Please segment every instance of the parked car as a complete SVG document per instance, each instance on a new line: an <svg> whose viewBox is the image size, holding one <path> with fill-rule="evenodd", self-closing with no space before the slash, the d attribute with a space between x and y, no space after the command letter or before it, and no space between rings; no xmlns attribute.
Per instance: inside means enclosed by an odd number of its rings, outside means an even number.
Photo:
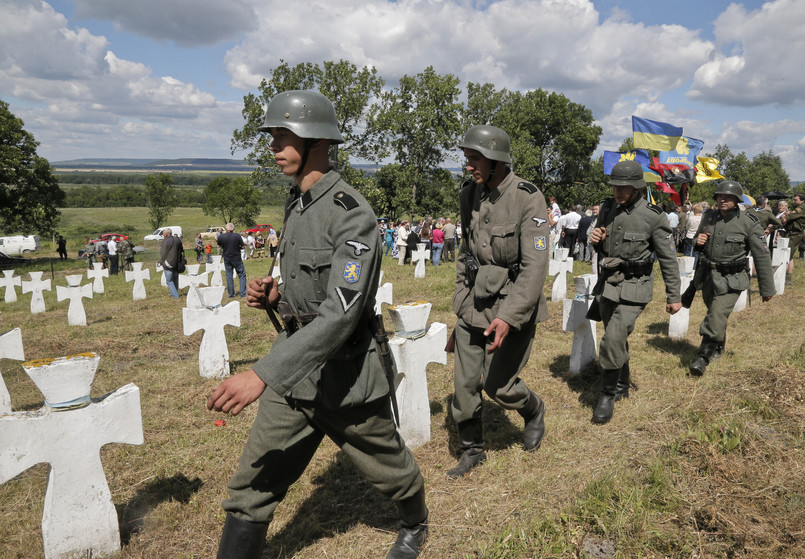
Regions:
<svg viewBox="0 0 805 559"><path fill-rule="evenodd" d="M21 235L0 237L0 251L9 256L16 256L33 252L41 249L40 237L33 235L25 236Z"/></svg>
<svg viewBox="0 0 805 559"><path fill-rule="evenodd" d="M204 242L215 242L216 236L219 229L223 231L226 229L222 226L218 227L219 226L209 226L205 231L201 232L201 237Z"/></svg>
<svg viewBox="0 0 805 559"><path fill-rule="evenodd" d="M162 240L163 236L162 233L165 228L170 228L173 235L181 238L183 235L181 226L167 226L165 227L161 227L157 229L152 234L144 236L144 240Z"/></svg>
<svg viewBox="0 0 805 559"><path fill-rule="evenodd" d="M271 229L271 224L259 224L249 229L246 229L245 232L248 233L255 234L259 233L263 233Z"/></svg>
<svg viewBox="0 0 805 559"><path fill-rule="evenodd" d="M13 265L17 265L22 263L26 260L21 257L10 256L3 252L0 252L0 265L4 266Z"/></svg>
<svg viewBox="0 0 805 559"><path fill-rule="evenodd" d="M128 236L120 234L112 233L107 233L102 235L101 235L99 239L94 240L93 242L97 242L97 240L107 241L114 239L117 243L125 239L128 239Z"/></svg>

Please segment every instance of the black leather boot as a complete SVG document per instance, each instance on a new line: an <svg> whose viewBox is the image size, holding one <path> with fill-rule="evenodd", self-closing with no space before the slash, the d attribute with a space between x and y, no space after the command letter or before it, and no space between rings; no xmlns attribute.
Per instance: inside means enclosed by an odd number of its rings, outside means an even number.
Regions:
<svg viewBox="0 0 805 559"><path fill-rule="evenodd" d="M425 543L428 533L427 517L428 519L428 510L425 504L425 493L423 487L415 496L397 503L401 516L401 527L397 539L387 555L387 559L414 559L419 555Z"/></svg>
<svg viewBox="0 0 805 559"><path fill-rule="evenodd" d="M690 374L694 376L702 376L706 370L706 369L718 347L718 343L712 341L708 338L704 338L700 346L697 358L690 367Z"/></svg>
<svg viewBox="0 0 805 559"><path fill-rule="evenodd" d="M719 358L725 351L725 347L726 337L725 335L725 340L719 343L716 343L716 348L710 358L711 362Z"/></svg>
<svg viewBox="0 0 805 559"><path fill-rule="evenodd" d="M593 423L600 424L604 424L611 420L613 414L615 397L618 381L620 377L622 369L603 370L602 389L592 419Z"/></svg>
<svg viewBox="0 0 805 559"><path fill-rule="evenodd" d="M240 519L228 513L226 519L218 550L217 559L260 559L265 542L268 525L267 523L255 523Z"/></svg>
<svg viewBox="0 0 805 559"><path fill-rule="evenodd" d="M525 407L517 411L525 420L523 439L523 446L526 451L536 451L540 446L545 430L544 422L545 410L545 403L532 391Z"/></svg>
<svg viewBox="0 0 805 559"><path fill-rule="evenodd" d="M458 435L461 448L463 452L458 464L452 469L447 472L448 479L456 479L465 475L473 468L483 463L486 459L486 455L483 448L484 447L482 418L474 418L458 424Z"/></svg>
<svg viewBox="0 0 805 559"><path fill-rule="evenodd" d="M616 386L616 390L613 400L615 403L621 399L629 397L630 379L630 369L628 361L621 367L619 378Z"/></svg>

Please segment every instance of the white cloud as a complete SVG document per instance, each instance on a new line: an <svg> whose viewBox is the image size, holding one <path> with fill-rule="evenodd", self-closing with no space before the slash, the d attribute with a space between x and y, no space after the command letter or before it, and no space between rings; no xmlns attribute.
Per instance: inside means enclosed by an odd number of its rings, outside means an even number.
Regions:
<svg viewBox="0 0 805 559"><path fill-rule="evenodd" d="M691 98L724 105L749 107L768 104L785 105L801 104L805 99L805 58L802 54L805 50L805 3L801 0L777 0L765 4L757 10L747 11L741 4L731 4L715 21L715 33L717 48L712 57L695 72L694 81L689 93Z"/></svg>
<svg viewBox="0 0 805 559"><path fill-rule="evenodd" d="M254 17L251 2L244 0L228 0L224 2L217 0L106 0L101 2L96 0L76 0L76 17L113 21L117 28L160 41L172 41L179 45L188 46L209 45L232 39L244 32L254 29Z"/></svg>

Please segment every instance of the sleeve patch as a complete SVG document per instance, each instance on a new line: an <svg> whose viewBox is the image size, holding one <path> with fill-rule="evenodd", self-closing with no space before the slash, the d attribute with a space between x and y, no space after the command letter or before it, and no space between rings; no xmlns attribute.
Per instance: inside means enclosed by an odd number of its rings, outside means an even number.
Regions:
<svg viewBox="0 0 805 559"><path fill-rule="evenodd" d="M361 263L356 261L347 261L344 271L343 276L345 280L349 283L355 283L359 280L360 276L361 267Z"/></svg>
<svg viewBox="0 0 805 559"><path fill-rule="evenodd" d="M535 249L539 251L543 251L547 250L547 245L546 236L536 236L538 237L534 237Z"/></svg>
<svg viewBox="0 0 805 559"><path fill-rule="evenodd" d="M664 213L662 208L660 206L653 204L649 203L648 202L647 207L658 215Z"/></svg>
<svg viewBox="0 0 805 559"><path fill-rule="evenodd" d="M336 287L336 292L342 305L345 314L357 301L358 301L362 293L358 291L356 291L346 288L340 287Z"/></svg>
<svg viewBox="0 0 805 559"><path fill-rule="evenodd" d="M359 241L349 240L344 243L353 248L354 254L356 256L360 256L363 252L367 252L371 249L369 246Z"/></svg>
<svg viewBox="0 0 805 559"><path fill-rule="evenodd" d="M343 191L338 191L334 196L334 202L339 205L343 207L345 210L349 211L359 206L358 201L354 197L347 193Z"/></svg>
<svg viewBox="0 0 805 559"><path fill-rule="evenodd" d="M517 188L523 190L531 194L535 194L538 190L538 188L534 185L530 183L523 181L519 183L518 184Z"/></svg>

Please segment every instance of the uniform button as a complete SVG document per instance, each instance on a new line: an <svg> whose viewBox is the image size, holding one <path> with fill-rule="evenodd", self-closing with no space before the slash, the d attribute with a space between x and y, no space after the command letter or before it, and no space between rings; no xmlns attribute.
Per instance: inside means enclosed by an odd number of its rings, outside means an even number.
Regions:
<svg viewBox="0 0 805 559"><path fill-rule="evenodd" d="M295 240L292 240L291 243L292 246L295 246Z"/></svg>
<svg viewBox="0 0 805 559"><path fill-rule="evenodd" d="M483 247L487 247L487 243L483 243L482 247L483 245Z"/></svg>
<svg viewBox="0 0 805 559"><path fill-rule="evenodd" d="M618 230L622 230L622 226L618 226Z"/></svg>
<svg viewBox="0 0 805 559"><path fill-rule="evenodd" d="M488 224L489 223L489 219L487 217L484 221L485 224Z"/></svg>
<svg viewBox="0 0 805 559"><path fill-rule="evenodd" d="M296 278L296 273L294 272L291 273L291 278L294 279Z"/></svg>

